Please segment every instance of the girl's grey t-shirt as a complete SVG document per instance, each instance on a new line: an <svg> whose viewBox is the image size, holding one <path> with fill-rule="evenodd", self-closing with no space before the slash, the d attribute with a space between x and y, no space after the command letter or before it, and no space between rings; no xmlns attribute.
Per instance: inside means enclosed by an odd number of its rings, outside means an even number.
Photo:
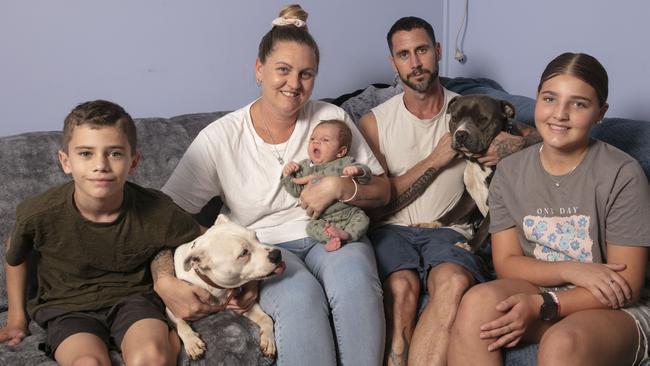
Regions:
<svg viewBox="0 0 650 366"><path fill-rule="evenodd" d="M490 186L489 204L491 221L490 232L494 233L516 226L520 243L525 255L547 261L563 261L570 260L599 263L606 262L606 243L633 246L650 246L650 188L646 176L636 160L620 150L601 141L592 140L585 158L573 171L563 176L550 176L543 168L539 157L540 143L509 157L500 162Z"/></svg>

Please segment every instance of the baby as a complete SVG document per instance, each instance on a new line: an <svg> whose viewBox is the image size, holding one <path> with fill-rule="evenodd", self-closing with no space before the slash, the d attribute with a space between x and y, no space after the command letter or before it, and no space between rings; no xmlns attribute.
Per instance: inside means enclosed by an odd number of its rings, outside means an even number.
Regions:
<svg viewBox="0 0 650 366"><path fill-rule="evenodd" d="M343 243L348 240L357 241L366 233L369 223L369 218L361 208L344 203L352 200L356 195L357 184L367 184L371 177L371 170L363 164L355 163L353 157L346 156L350 148L352 136L351 130L345 122L338 120L326 120L321 122L313 129L308 148L308 158L299 163L289 162L283 169L282 185L293 197L299 197L304 187L293 182L293 178L297 178L312 175L350 177L355 184L355 194L349 199L333 203L323 213L319 219L314 219L307 225L306 232L312 238L326 243L325 247L326 251L334 251L340 248Z"/></svg>

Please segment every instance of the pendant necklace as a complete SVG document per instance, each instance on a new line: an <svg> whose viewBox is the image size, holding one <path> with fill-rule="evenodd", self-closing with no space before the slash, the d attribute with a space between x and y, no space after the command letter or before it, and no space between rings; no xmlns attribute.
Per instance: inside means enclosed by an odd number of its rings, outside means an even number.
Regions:
<svg viewBox="0 0 650 366"><path fill-rule="evenodd" d="M270 137L273 148L275 151L277 158L278 163L282 166L285 164L283 157L286 152L288 145L285 148L282 155L280 155L279 150L278 150L274 139L266 122L262 117L261 119L267 133Z"/></svg>
<svg viewBox="0 0 650 366"><path fill-rule="evenodd" d="M553 183L556 188L559 188L563 179L569 176L573 173L580 163L579 161L575 166L570 169L566 174L562 175L560 180L558 180L554 179L554 176L547 171L546 170L542 163L542 168L546 174ZM540 159L540 164L541 162L541 156L544 145L542 144L539 149ZM582 161L582 159L579 160Z"/></svg>

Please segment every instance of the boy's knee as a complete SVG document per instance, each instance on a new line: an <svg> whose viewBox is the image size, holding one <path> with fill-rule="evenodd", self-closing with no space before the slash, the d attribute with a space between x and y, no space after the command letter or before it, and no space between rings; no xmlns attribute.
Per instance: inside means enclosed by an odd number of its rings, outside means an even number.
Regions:
<svg viewBox="0 0 650 366"><path fill-rule="evenodd" d="M171 350L167 347L154 342L143 344L130 352L129 355L125 355L125 363L129 365L141 366L150 365L158 366L173 365L176 363Z"/></svg>

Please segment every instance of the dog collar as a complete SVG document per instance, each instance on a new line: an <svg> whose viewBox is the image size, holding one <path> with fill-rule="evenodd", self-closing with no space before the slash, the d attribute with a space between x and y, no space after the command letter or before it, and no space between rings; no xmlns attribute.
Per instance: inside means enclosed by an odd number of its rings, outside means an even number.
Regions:
<svg viewBox="0 0 650 366"><path fill-rule="evenodd" d="M243 287L231 288L226 288L215 283L208 277L195 268L194 270L198 277L209 286L222 290L227 290L227 296L225 301L222 305L222 309L220 310L225 310L228 304L235 296L235 294L241 293Z"/></svg>
<svg viewBox="0 0 650 366"><path fill-rule="evenodd" d="M204 282L211 287L212 287L219 289L226 290L228 289L215 283L208 277L199 271L198 269L194 268L194 270L198 277Z"/></svg>

